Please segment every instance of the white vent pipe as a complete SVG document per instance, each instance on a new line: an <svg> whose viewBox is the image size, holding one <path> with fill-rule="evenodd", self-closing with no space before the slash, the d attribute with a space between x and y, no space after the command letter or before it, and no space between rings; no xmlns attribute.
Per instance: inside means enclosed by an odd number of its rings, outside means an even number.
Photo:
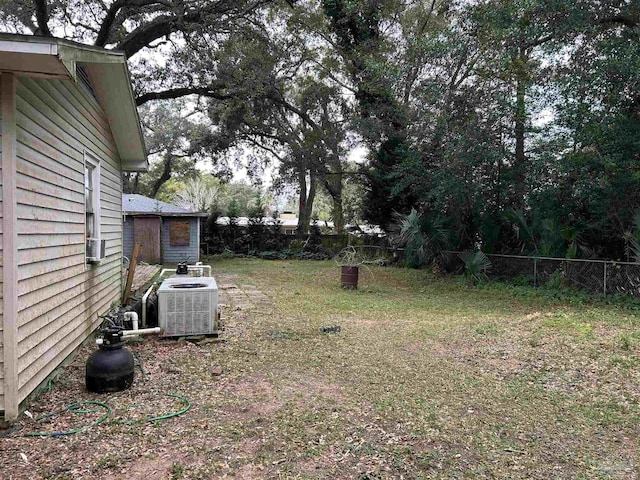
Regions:
<svg viewBox="0 0 640 480"><path fill-rule="evenodd" d="M141 317L142 326L144 329L147 325L146 319L147 309L147 302L148 298L157 284L153 283L145 293L142 298L142 319Z"/></svg>
<svg viewBox="0 0 640 480"><path fill-rule="evenodd" d="M138 330L138 316L136 312L130 311L132 312L125 312L124 315L124 319L127 320L131 320L132 322L132 330Z"/></svg>

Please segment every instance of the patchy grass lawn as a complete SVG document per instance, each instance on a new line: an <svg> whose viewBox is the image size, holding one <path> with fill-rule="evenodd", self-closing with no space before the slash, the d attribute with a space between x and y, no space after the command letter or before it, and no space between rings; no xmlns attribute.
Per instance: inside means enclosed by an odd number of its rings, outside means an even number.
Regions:
<svg viewBox="0 0 640 480"><path fill-rule="evenodd" d="M130 390L109 401L114 412L108 421L81 434L58 438L0 438L0 476L18 478L219 478L449 478L630 479L640 477L640 317L632 311L607 306L577 305L530 296L517 297L503 287L473 289L452 278L432 278L426 272L377 267L362 273L358 292L339 288L339 271L333 262L219 260L212 264L225 302L226 342L195 345L182 341L150 340L133 348L147 371ZM43 394L30 409L36 416L75 401L103 398L83 391L86 349L48 393ZM61 415L42 425L21 416L23 431L69 428L95 420L101 412ZM123 420L179 410L181 404L164 393L180 393L192 401L188 414L161 422L130 424ZM319 327L340 325L338 334L322 334Z"/></svg>

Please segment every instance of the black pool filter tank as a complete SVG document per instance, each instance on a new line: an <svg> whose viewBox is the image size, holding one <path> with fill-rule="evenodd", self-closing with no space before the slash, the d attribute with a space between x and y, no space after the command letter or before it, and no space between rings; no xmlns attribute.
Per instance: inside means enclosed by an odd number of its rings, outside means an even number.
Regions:
<svg viewBox="0 0 640 480"><path fill-rule="evenodd" d="M86 363L86 386L89 391L98 393L115 392L129 388L133 382L134 376L134 358L131 352L125 348L121 329L107 328L102 331L101 339L98 350L91 354Z"/></svg>

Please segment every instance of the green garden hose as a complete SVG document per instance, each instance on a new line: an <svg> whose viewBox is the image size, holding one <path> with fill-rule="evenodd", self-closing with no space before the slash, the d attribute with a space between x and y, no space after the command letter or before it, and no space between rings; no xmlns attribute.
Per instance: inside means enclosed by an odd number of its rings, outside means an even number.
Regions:
<svg viewBox="0 0 640 480"><path fill-rule="evenodd" d="M184 406L181 410L167 414L154 417L148 417L143 419L137 420L124 420L118 423L129 424L133 424L160 421L168 419L179 416L185 413L190 410L191 406L190 402L187 398L183 396L178 394L171 394L158 394L176 398L183 402Z"/></svg>
<svg viewBox="0 0 640 480"><path fill-rule="evenodd" d="M111 414L111 410L107 403L95 401L84 401L80 402L74 403L68 405L64 408L39 417L35 420L38 421L56 416L67 411L71 411L78 414L83 413L92 413L104 408L105 412L96 422L86 426L66 431L44 432L32 432L24 434L24 436L37 437L56 437L69 435L79 433L87 430L92 427L100 424L106 420ZM86 409L80 409L84 405L95 405L100 408Z"/></svg>
<svg viewBox="0 0 640 480"><path fill-rule="evenodd" d="M36 422L56 416L67 411L71 411L75 414L92 413L105 409L105 413L96 421L89 425L66 431L42 432L31 432L24 434L24 436L33 437L59 437L83 432L94 426L101 424L111 416L112 411L107 402L116 396L112 396L105 402L93 401L85 401L72 403L61 409L41 416L36 419ZM178 394L171 393L167 394L158 394L179 399L183 404L183 408L177 411L162 415L136 420L124 420L115 423L126 424L133 424L153 422L165 420L182 415L190 410L191 404L187 398ZM88 409L80 408L85 405L94 405L97 407ZM12 429L11 432L16 431Z"/></svg>

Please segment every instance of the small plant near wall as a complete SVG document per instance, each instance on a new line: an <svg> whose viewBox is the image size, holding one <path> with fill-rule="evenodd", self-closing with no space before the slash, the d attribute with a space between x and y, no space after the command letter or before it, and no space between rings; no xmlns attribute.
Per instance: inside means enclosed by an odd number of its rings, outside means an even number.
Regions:
<svg viewBox="0 0 640 480"><path fill-rule="evenodd" d="M469 251L463 252L458 255L460 259L464 262L464 278L475 286L481 281L488 280L487 274L490 270L492 265L490 260L483 252L478 250L479 251Z"/></svg>

